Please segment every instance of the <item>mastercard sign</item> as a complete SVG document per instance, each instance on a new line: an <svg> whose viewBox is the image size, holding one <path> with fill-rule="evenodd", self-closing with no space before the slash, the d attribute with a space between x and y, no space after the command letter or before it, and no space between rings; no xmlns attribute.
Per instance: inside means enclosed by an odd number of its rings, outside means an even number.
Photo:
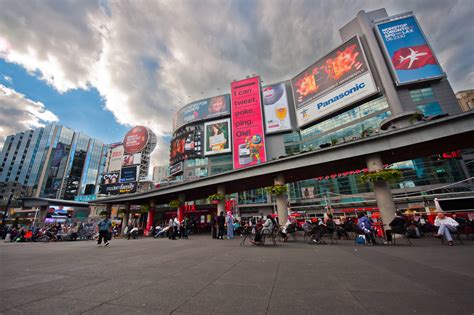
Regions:
<svg viewBox="0 0 474 315"><path fill-rule="evenodd" d="M142 126L136 126L129 131L125 136L123 142L124 149L126 153L132 154L141 152L146 146L148 142L149 137L149 133L147 128Z"/></svg>

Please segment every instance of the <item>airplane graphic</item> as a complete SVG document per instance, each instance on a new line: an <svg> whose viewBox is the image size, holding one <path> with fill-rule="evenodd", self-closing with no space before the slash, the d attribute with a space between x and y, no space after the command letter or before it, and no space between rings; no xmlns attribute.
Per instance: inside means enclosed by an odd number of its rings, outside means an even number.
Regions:
<svg viewBox="0 0 474 315"><path fill-rule="evenodd" d="M401 64L404 61L408 59L409 59L409 64L407 68L408 69L410 69L414 61L418 60L419 59L418 57L424 56L428 54L427 52L418 52L412 49L413 48L407 48L409 49L411 53L405 57L401 56L400 57L399 63Z"/></svg>

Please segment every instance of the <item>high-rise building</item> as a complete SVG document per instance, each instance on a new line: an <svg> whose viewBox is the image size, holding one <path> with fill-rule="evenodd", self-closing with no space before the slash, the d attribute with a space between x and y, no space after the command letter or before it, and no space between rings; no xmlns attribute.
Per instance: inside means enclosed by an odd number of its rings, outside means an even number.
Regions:
<svg viewBox="0 0 474 315"><path fill-rule="evenodd" d="M153 169L153 181L159 183L165 181L169 176L169 166L167 165L163 166L154 166Z"/></svg>
<svg viewBox="0 0 474 315"><path fill-rule="evenodd" d="M80 194L94 194L96 190L96 182L100 170L101 158L104 149L103 143L82 133L76 133L71 129L61 125L52 124L45 127L18 133L7 137L0 156L2 163L0 170L0 199L13 191L16 197L25 196L32 196L62 199L71 199Z"/></svg>
<svg viewBox="0 0 474 315"><path fill-rule="evenodd" d="M470 90L466 90L460 91L456 93L456 97L463 111L469 111L474 109L474 89L468 89Z"/></svg>

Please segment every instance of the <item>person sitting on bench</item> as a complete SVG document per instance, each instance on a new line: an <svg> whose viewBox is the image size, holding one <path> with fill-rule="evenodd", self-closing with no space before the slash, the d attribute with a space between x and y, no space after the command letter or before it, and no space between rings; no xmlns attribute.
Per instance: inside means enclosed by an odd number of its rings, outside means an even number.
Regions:
<svg viewBox="0 0 474 315"><path fill-rule="evenodd" d="M389 223L391 230L387 230L386 232L387 240L388 242L392 242L392 234L404 234L406 231L406 226L407 222L405 217L402 215L401 211L397 210L396 215L393 220Z"/></svg>
<svg viewBox="0 0 474 315"><path fill-rule="evenodd" d="M453 219L449 217L446 217L444 213L443 212L439 212L437 213L437 217L435 220L435 226L439 227L438 232L433 236L440 238L444 237L448 242L448 245L451 246L453 245L453 240L451 234L452 231L453 233L457 232L457 228L459 225L459 223Z"/></svg>
<svg viewBox="0 0 474 315"><path fill-rule="evenodd" d="M256 244L260 243L264 233L269 234L271 234L273 230L273 228L276 222L274 220L271 215L267 215L267 218L265 222L262 226L262 228L258 231L257 231L254 239L252 242L252 244Z"/></svg>

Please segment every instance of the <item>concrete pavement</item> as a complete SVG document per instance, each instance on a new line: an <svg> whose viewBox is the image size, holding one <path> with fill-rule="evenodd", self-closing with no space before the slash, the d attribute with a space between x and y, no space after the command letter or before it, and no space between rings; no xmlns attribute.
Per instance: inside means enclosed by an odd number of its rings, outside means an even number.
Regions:
<svg viewBox="0 0 474 315"><path fill-rule="evenodd" d="M212 240L208 235L198 235L186 240L171 241L167 239L112 240L110 247L97 247L93 241L46 243L0 244L1 265L0 314L200 314L204 313L263 314L405 314L409 313L424 314L473 314L474 310L474 242L465 240L465 245L445 246L437 239L414 240L414 246L355 246L353 241L340 241L338 245L309 245L302 242L279 243L276 247L239 246L240 239L230 240Z"/></svg>

